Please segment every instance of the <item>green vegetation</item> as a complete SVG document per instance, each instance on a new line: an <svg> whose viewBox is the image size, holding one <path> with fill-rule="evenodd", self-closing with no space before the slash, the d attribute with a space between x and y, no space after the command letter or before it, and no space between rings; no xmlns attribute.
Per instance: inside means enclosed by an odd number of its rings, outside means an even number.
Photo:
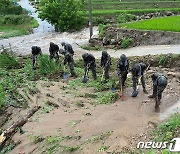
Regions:
<svg viewBox="0 0 180 154"><path fill-rule="evenodd" d="M159 65L165 65L168 61L168 57L164 55L160 55L159 58Z"/></svg>
<svg viewBox="0 0 180 154"><path fill-rule="evenodd" d="M131 38L123 38L122 42L121 43L121 48L125 49L129 47L129 46L133 44L133 39Z"/></svg>
<svg viewBox="0 0 180 154"><path fill-rule="evenodd" d="M1 108L3 104L6 107L10 106L19 107L26 107L28 106L27 101L29 99L28 94L33 95L39 92L37 88L36 89L36 84L31 80L36 80L39 78L51 77L49 76L52 75L56 74L61 75L60 72L62 72L62 68L57 64L53 61L50 61L48 55L44 55L40 57L38 57L38 63L39 69L37 70L33 70L32 67L32 60L28 58L23 62L25 64L21 67L20 64L21 59L16 58L11 55L7 53L3 53L1 54L0 55L0 91L0 104ZM52 111L51 107L47 106L47 107L42 108L42 113L48 113L51 109ZM25 94L23 96L19 91L19 89L23 89L23 90ZM20 67L20 70L15 68Z"/></svg>
<svg viewBox="0 0 180 154"><path fill-rule="evenodd" d="M6 53L2 53L1 55L0 53L0 66L1 68L5 68L9 69L16 68L18 65L19 67L19 64L16 58L12 56L11 55Z"/></svg>
<svg viewBox="0 0 180 154"><path fill-rule="evenodd" d="M40 0L40 4L39 13L40 17L44 20L45 19L53 25L55 26L56 31L61 31L76 30L80 30L84 24L84 17L79 14L81 13L77 12L80 10L81 4L79 1L73 0L68 0L64 1L58 0L48 1L44 0Z"/></svg>
<svg viewBox="0 0 180 154"><path fill-rule="evenodd" d="M119 98L119 94L114 92L110 92L112 91L108 92L103 92L96 94L98 95L97 100L97 104L109 104L113 103Z"/></svg>
<svg viewBox="0 0 180 154"><path fill-rule="evenodd" d="M28 13L21 8L21 7L16 4L16 2L13 2L9 0L1 0L0 3L0 38L6 38L23 35L28 34L30 31L31 33L32 28L38 27L38 24L36 20L29 16L28 17Z"/></svg>
<svg viewBox="0 0 180 154"><path fill-rule="evenodd" d="M157 129L154 132L154 137L153 135L154 140L162 142L163 141L165 141L170 142L173 138L178 137L180 129L180 113L177 113L175 114L165 122L159 125Z"/></svg>
<svg viewBox="0 0 180 154"><path fill-rule="evenodd" d="M117 22L120 23L124 23L129 22L135 20L136 20L136 16L132 14L122 14L118 16Z"/></svg>
<svg viewBox="0 0 180 154"><path fill-rule="evenodd" d="M121 27L126 28L134 29L151 30L156 30L169 31L180 32L180 25L179 27L180 20L180 16L171 16L169 17L155 18L147 20L146 20L135 22L123 24L121 24Z"/></svg>
<svg viewBox="0 0 180 154"><path fill-rule="evenodd" d="M103 47L98 45L94 46L86 45L82 45L81 48L85 50L94 50L101 51L105 49Z"/></svg>
<svg viewBox="0 0 180 154"><path fill-rule="evenodd" d="M116 15L124 13L137 14L142 14L146 13L159 12L171 11L175 11L179 12L180 10L180 8L162 8L156 9L152 8L150 9L142 9L126 10L96 10L92 11L92 14L95 16L102 15L100 16L109 15ZM88 12L82 13L84 12L79 12L83 15L88 15Z"/></svg>
<svg viewBox="0 0 180 154"><path fill-rule="evenodd" d="M5 98L6 100L5 96L5 93L1 85L0 86L0 108L4 103Z"/></svg>

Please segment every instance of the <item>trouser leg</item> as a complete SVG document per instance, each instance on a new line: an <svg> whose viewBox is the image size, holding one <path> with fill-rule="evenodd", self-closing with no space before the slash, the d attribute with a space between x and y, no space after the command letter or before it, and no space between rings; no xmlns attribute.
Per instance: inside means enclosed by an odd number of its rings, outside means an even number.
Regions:
<svg viewBox="0 0 180 154"><path fill-rule="evenodd" d="M33 65L33 69L36 69L37 67L37 55L32 55Z"/></svg>
<svg viewBox="0 0 180 154"><path fill-rule="evenodd" d="M122 86L125 86L125 82L127 78L127 73L124 73L122 77Z"/></svg>
<svg viewBox="0 0 180 154"><path fill-rule="evenodd" d="M71 76L75 77L76 75L74 68L74 63L72 62L70 62L69 65Z"/></svg>
<svg viewBox="0 0 180 154"><path fill-rule="evenodd" d="M59 56L57 51L55 54L56 63L59 63Z"/></svg>
<svg viewBox="0 0 180 154"><path fill-rule="evenodd" d="M97 78L96 71L96 67L94 65L92 68L91 66L91 70L93 75L94 80L98 79Z"/></svg>
<svg viewBox="0 0 180 154"><path fill-rule="evenodd" d="M109 67L105 68L105 80L108 80L109 78Z"/></svg>
<svg viewBox="0 0 180 154"><path fill-rule="evenodd" d="M144 93L148 93L146 89L144 76L141 77L142 88L143 86L143 91Z"/></svg>
<svg viewBox="0 0 180 154"><path fill-rule="evenodd" d="M138 78L135 76L132 77L133 83L133 92L131 96L134 97L136 97L138 95L137 86L138 82Z"/></svg>

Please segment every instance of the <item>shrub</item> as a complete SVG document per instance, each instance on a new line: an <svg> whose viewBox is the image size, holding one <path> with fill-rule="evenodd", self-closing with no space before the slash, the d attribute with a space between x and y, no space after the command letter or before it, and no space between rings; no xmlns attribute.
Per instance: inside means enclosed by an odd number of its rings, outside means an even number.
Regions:
<svg viewBox="0 0 180 154"><path fill-rule="evenodd" d="M39 14L40 18L45 19L53 25L55 26L56 31L61 31L76 30L80 30L84 24L84 17L78 12L80 9L80 2L76 0L50 0L52 1L41 0L40 3Z"/></svg>
<svg viewBox="0 0 180 154"><path fill-rule="evenodd" d="M133 39L131 38L123 38L123 39L121 43L121 48L125 49L126 48L127 48L131 45L133 44Z"/></svg>

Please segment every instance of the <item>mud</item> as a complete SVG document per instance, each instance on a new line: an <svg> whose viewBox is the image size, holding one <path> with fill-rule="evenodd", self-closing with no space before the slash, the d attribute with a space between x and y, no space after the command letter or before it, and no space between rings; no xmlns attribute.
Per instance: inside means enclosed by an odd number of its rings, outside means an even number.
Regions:
<svg viewBox="0 0 180 154"><path fill-rule="evenodd" d="M57 136L62 133L65 136L72 136L71 140L62 141L62 146L82 146L82 150L78 150L77 153L86 153L88 154L97 153L100 147L105 146L109 146L107 152L114 152L130 151L135 148L138 142L148 140L148 132L156 127L159 122L170 116L179 105L178 101L180 94L180 83L179 78L171 76L170 77L167 88L164 90L160 113L155 113L154 110L155 101L153 99L149 99L147 94L144 94L140 86L140 92L137 98L130 97L132 90L130 86L125 89L125 100L121 101L119 98L115 103L108 105L101 105L97 106L93 104L95 98L87 98L79 97L78 94L92 93L94 92L92 88L78 88L74 89L64 88L68 85L60 79L58 82L52 81L39 81L37 86L40 91L40 93L29 97L33 100L28 104L33 107L36 103L42 106L42 109L35 114L23 127L24 134L16 133L13 138L16 142L21 141L21 143L10 153L39 153L43 148L43 141L39 142L35 144L32 139L32 136L40 136L42 139L48 136ZM157 70L166 74L173 70L168 68L160 70L158 67L151 67L146 76L147 86L148 93L152 93L152 88L151 81L148 77L152 72ZM28 111L22 110L15 110L13 117L5 127L9 126L14 121L25 114ZM98 139L92 142L86 142L100 135L105 134L102 139ZM46 101L49 101L58 104L59 107L48 106ZM76 105L78 101L84 104L81 107ZM106 133L112 131L112 132L107 135Z"/></svg>

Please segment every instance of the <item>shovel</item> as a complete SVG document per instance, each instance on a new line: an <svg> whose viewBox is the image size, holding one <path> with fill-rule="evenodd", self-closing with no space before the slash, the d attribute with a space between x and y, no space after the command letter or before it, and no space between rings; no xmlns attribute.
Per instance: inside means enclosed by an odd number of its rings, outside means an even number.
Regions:
<svg viewBox="0 0 180 154"><path fill-rule="evenodd" d="M89 66L87 66L85 74L83 79L82 82L85 83L88 81L88 76Z"/></svg>
<svg viewBox="0 0 180 154"><path fill-rule="evenodd" d="M63 79L67 79L68 78L68 74L65 70L65 64L64 67Z"/></svg>

